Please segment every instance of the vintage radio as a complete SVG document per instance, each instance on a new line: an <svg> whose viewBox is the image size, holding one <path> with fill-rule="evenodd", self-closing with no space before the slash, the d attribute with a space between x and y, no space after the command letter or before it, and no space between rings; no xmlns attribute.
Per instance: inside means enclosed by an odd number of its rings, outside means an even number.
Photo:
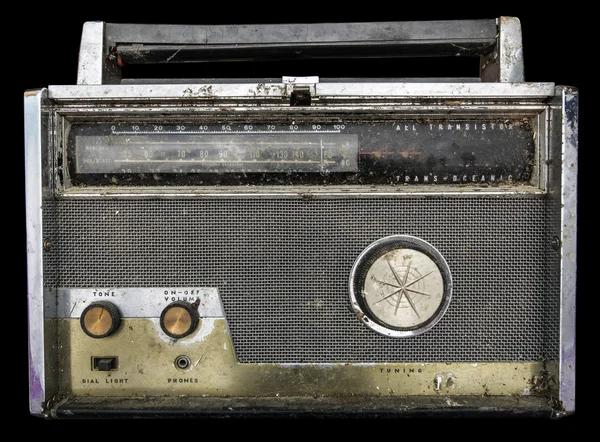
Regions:
<svg viewBox="0 0 600 442"><path fill-rule="evenodd" d="M124 24L89 22L83 26L77 83L24 92L25 122L30 385L30 413L46 418L226 416L566 416L575 411L575 312L578 92L572 87L524 81L521 27L517 18L456 21L195 26ZM243 67L246 60L350 58L365 64L377 58L457 55L479 58L478 75L471 78L408 78L310 77L246 78ZM123 65L227 62L240 78L123 78Z"/></svg>

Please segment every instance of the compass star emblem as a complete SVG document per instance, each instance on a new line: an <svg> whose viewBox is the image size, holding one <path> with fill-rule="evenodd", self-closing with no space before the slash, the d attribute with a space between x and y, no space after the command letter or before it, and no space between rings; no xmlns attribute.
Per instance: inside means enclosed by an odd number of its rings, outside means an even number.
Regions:
<svg viewBox="0 0 600 442"><path fill-rule="evenodd" d="M418 238L406 235L397 235L383 238L368 246L357 259L352 269L350 281L350 294L353 307L365 325L384 335L396 337L406 337L415 336L428 330L438 322L447 310L451 298L452 284L450 271L444 258L432 245Z"/></svg>
<svg viewBox="0 0 600 442"><path fill-rule="evenodd" d="M430 297L430 294L420 290L416 290L415 285L420 282L429 275L433 274L433 270L421 276L417 269L411 273L411 261L409 261L407 266L403 272L395 269L390 259L388 257L386 260L394 278L387 278L389 281L382 281L373 276L374 281L384 286L393 288L391 293L385 294L377 303L393 300L394 306L394 314L398 315L398 310L403 299L407 300L415 314L420 318L419 312L412 297L413 295Z"/></svg>

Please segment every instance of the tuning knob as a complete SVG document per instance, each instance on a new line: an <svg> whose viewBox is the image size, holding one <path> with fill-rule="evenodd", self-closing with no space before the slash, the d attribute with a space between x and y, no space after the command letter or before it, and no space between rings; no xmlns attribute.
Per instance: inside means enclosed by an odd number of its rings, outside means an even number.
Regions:
<svg viewBox="0 0 600 442"><path fill-rule="evenodd" d="M180 301L175 301L170 304L162 311L160 319L160 325L163 331L169 336L173 338L181 338L186 336L193 332L197 328L199 321L199 315L196 306L186 302Z"/></svg>
<svg viewBox="0 0 600 442"><path fill-rule="evenodd" d="M121 316L119 311L115 305L109 302L102 301L92 303L85 308L80 318L80 323L83 330L87 335L93 338L104 338L110 335L119 328L121 321Z"/></svg>

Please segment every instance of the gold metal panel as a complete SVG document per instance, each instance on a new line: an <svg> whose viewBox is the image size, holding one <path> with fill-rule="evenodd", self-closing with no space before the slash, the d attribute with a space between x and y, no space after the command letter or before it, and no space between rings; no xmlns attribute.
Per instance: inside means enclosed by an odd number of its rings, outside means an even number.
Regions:
<svg viewBox="0 0 600 442"><path fill-rule="evenodd" d="M83 332L77 320L67 319L59 321L61 373L61 390L71 396L215 396L262 397L310 396L314 397L367 396L461 396L465 395L522 397L544 392L548 386L548 367L543 362L467 363L388 363L356 364L350 363L320 364L242 364L237 361L225 318L203 318L195 332L185 338L172 339L162 332L158 319L124 319L119 330L104 339L93 339ZM113 357L119 358L117 370L101 371L93 369L92 358ZM187 357L190 362L189 368L181 369L181 356Z"/></svg>

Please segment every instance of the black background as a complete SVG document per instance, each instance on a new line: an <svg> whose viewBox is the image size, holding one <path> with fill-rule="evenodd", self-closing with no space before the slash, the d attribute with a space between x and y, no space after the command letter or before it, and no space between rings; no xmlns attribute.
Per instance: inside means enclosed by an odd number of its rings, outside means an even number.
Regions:
<svg viewBox="0 0 600 442"><path fill-rule="evenodd" d="M181 440L224 436L294 438L321 438L323 427L332 430L326 437L353 436L401 439L442 438L489 438L567 437L581 435L595 410L592 402L598 390L594 355L597 351L595 326L585 327L581 324L597 302L598 290L586 290L582 255L589 255L595 236L581 240L587 222L591 223L594 209L583 204L586 198L590 201L593 190L583 186L583 179L594 173L594 146L584 141L593 124L592 98L594 91L590 82L594 68L590 63L593 28L588 23L585 10L575 11L576 4L560 4L560 9L537 3L515 2L494 4L457 2L447 4L387 2L326 3L320 2L235 3L222 1L214 3L149 2L132 5L125 3L73 3L16 4L16 12L5 15L6 29L3 36L3 90L9 92L9 100L4 99L5 135L9 132L12 143L2 143L3 151L9 155L4 164L5 194L11 202L2 215L14 226L5 229L6 240L5 282L14 289L5 294L4 308L10 322L3 341L15 349L4 354L2 402L5 431L17 430L16 437L43 437L72 438L136 436L173 437ZM50 85L75 84L81 28L85 21L100 21L120 23L231 24L488 19L501 16L516 16L522 24L526 81L549 82L576 87L580 90L579 211L579 240L577 367L577 410L574 415L560 420L447 420L427 422L420 420L271 420L115 421L105 422L47 421L28 414L27 320L25 241L23 117L22 106L24 91ZM287 72L285 65L271 76L290 75L345 76L389 76L389 72L375 72L373 64L331 62L312 72L317 66L289 65L296 72ZM417 70L406 62L396 76L418 75L443 76L436 63L420 60ZM374 67L383 70L392 65L380 64ZM231 76L230 71L223 70L223 76ZM244 77L242 69L235 74Z"/></svg>

